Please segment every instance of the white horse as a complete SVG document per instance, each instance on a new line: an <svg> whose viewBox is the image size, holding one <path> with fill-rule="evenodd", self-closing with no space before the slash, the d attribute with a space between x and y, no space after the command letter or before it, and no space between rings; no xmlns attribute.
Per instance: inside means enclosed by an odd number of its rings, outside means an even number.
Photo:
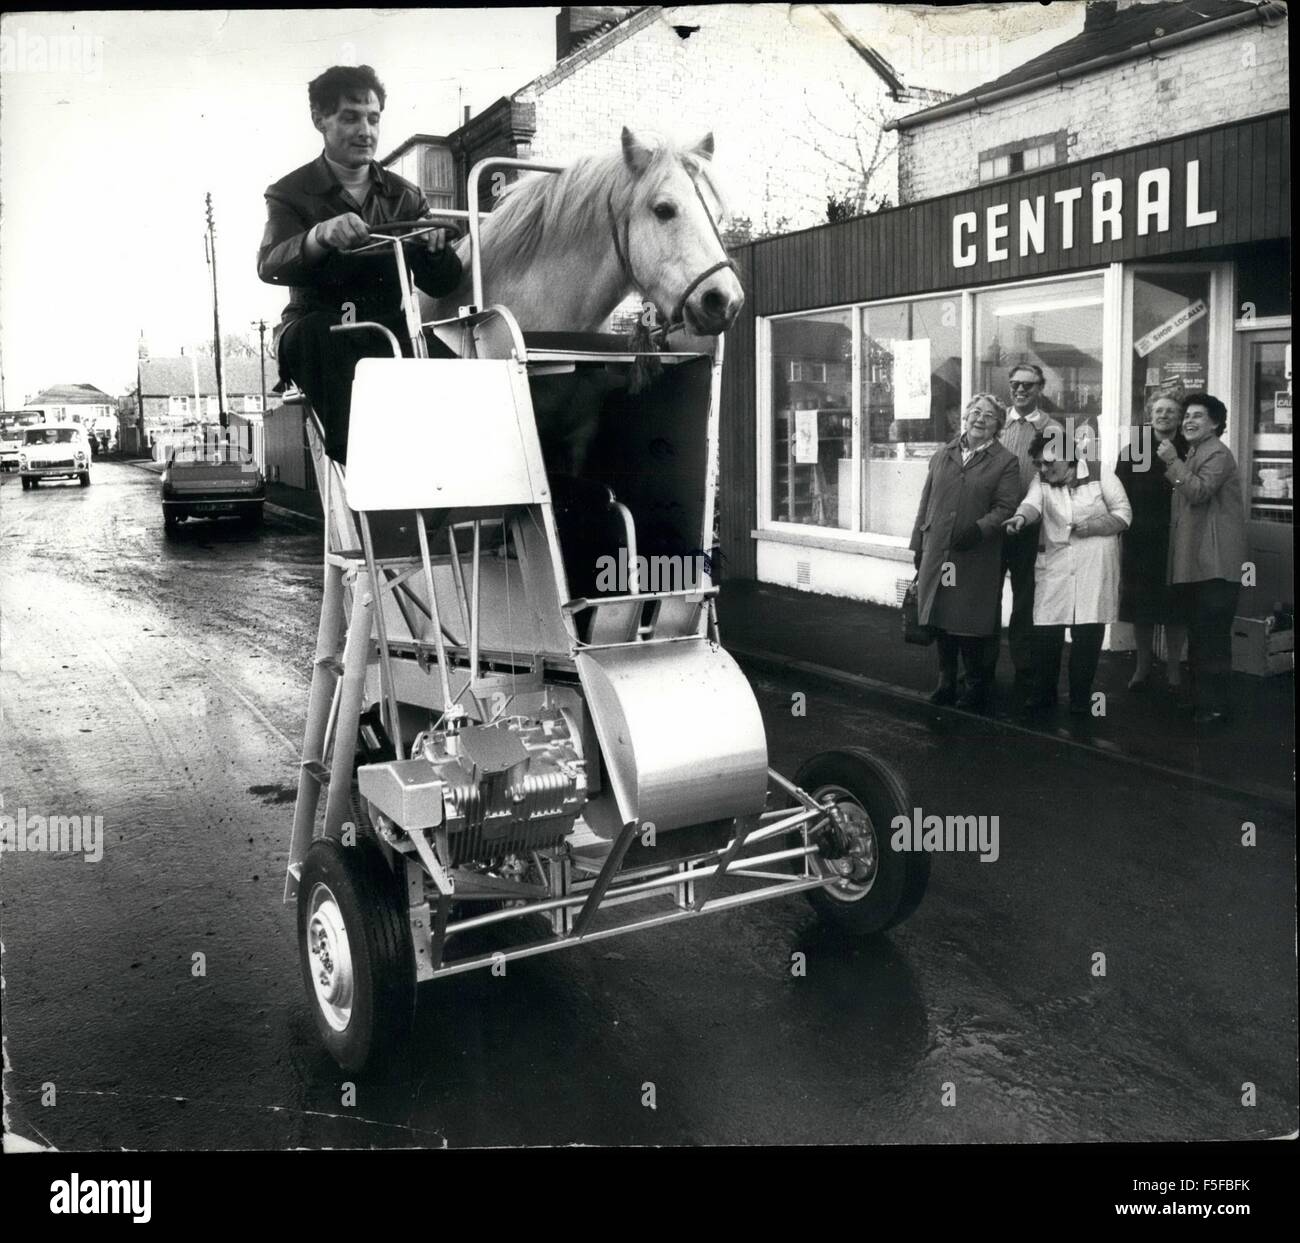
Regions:
<svg viewBox="0 0 1300 1243"><path fill-rule="evenodd" d="M745 298L716 226L725 209L710 170L714 146L712 133L687 150L664 144L649 147L624 127L620 152L578 159L559 174L534 173L507 189L480 229L485 303L507 305L525 331L595 332L633 290L657 306L660 323L680 324L698 336L717 335L731 325ZM422 300L423 318L448 318L471 299L469 238L455 244L466 271L460 289L438 301Z"/></svg>
<svg viewBox="0 0 1300 1243"><path fill-rule="evenodd" d="M624 127L621 150L606 156L580 158L559 174L536 173L508 188L480 228L485 303L508 306L524 331L592 332L600 329L616 307L634 290L657 307L659 326L680 327L699 336L717 335L730 326L745 298L717 228L725 208L711 173L712 133L688 150L665 144L649 147ZM534 409L549 470L580 476L612 378L608 369L578 368L570 374L535 378L532 383ZM437 301L421 298L422 319L453 317L458 307L472 301L469 238L455 246L466 271L459 289ZM646 374L634 368L634 389Z"/></svg>

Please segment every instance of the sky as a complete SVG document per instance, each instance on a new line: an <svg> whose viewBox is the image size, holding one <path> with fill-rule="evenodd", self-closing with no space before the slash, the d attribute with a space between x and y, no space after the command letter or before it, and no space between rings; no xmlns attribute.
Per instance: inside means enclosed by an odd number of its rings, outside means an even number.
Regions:
<svg viewBox="0 0 1300 1243"><path fill-rule="evenodd" d="M154 356L172 355L212 335L210 286L204 248L205 193L213 193L223 332L249 333L252 320L278 321L286 292L258 281L254 262L264 223L264 187L320 153L320 139L309 118L305 84L333 63L374 64L389 94L378 145L382 156L414 131L445 133L457 127L458 102L480 110L554 64L554 8L480 10L330 10L5 14L0 24L5 56L0 73L0 323L6 407L13 408L51 383L91 383L115 396L133 387L139 332Z"/></svg>
<svg viewBox="0 0 1300 1243"><path fill-rule="evenodd" d="M383 156L413 132L446 133L457 127L463 104L480 111L552 67L556 5L516 9L392 9L7 13L0 20L0 342L5 408L15 408L55 383L90 383L115 396L133 388L139 335L155 357L187 352L212 336L210 284L204 246L206 193L214 197L222 331L255 338L254 320L278 321L286 293L257 280L254 261L264 225L264 187L320 153L319 136L310 124L305 84L332 63L373 64L389 92L378 147ZM997 54L954 65L931 56L911 14L925 12L926 30L990 30L988 7L941 11L920 6L836 5L846 22L886 53L907 79L958 92L1001 73L1075 31L1066 28L1083 5L997 5L1000 37L989 44Z"/></svg>

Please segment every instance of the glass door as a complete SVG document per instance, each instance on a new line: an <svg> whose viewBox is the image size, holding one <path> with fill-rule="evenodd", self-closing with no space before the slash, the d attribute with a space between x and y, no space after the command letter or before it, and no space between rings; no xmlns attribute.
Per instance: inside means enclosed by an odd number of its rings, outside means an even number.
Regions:
<svg viewBox="0 0 1300 1243"><path fill-rule="evenodd" d="M1294 604L1293 575L1293 442L1291 360L1291 336L1289 327L1239 331L1237 369L1238 383L1237 406L1229 415L1238 421L1237 442L1248 516L1249 555L1257 566L1257 587L1243 596L1243 615L1265 616L1278 601L1289 608Z"/></svg>

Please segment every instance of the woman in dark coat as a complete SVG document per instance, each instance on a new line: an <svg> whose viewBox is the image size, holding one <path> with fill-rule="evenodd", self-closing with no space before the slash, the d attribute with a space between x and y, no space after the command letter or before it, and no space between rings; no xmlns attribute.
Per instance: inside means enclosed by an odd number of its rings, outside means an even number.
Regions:
<svg viewBox="0 0 1300 1243"><path fill-rule="evenodd" d="M1137 654L1136 669L1127 686L1134 692L1147 689L1153 660L1153 642L1156 625L1165 628L1166 680L1171 690L1181 686L1180 659L1186 635L1186 619L1179 594L1168 585L1166 573L1173 487L1155 451L1162 442L1170 440L1179 459L1185 459L1189 448L1180 431L1184 408L1179 398L1157 390L1145 402L1146 425L1139 429L1133 444L1122 451L1115 470L1133 509L1132 524L1122 537L1119 619L1134 626Z"/></svg>
<svg viewBox="0 0 1300 1243"><path fill-rule="evenodd" d="M1002 524L1011 517L1021 496L1017 457L997 441L1006 419L1006 407L991 394L976 394L966 408L962 433L932 457L910 543L918 573L918 620L936 629L940 680L929 701L982 712L989 707L991 684L983 640L996 633L1000 616ZM967 684L959 698L957 690L957 662L960 653Z"/></svg>

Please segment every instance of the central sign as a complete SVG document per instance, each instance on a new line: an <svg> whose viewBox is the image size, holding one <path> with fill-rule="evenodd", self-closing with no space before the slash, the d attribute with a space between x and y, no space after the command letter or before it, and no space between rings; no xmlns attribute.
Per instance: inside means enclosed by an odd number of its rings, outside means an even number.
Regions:
<svg viewBox="0 0 1300 1243"><path fill-rule="evenodd" d="M1094 246L1124 240L1126 227L1139 237L1169 232L1173 203L1171 169L1161 166L1141 172L1130 187L1122 178L1096 174L1089 187L1090 233L1086 243ZM1060 252L1073 250L1081 230L1080 216L1086 188L1076 185L1056 191L1049 197L1043 194L1016 200L1014 218L1016 253L1022 258L1045 253L1050 219L1055 219L1060 228L1052 231ZM980 259L981 233L985 263L1008 261L1012 250L1012 202L1003 202L986 207L982 216L973 210L953 215L951 223L951 260L953 268L973 267ZM1201 208L1200 160L1189 160L1185 166L1185 192L1181 205L1184 224L1189 229L1215 224L1218 210Z"/></svg>

